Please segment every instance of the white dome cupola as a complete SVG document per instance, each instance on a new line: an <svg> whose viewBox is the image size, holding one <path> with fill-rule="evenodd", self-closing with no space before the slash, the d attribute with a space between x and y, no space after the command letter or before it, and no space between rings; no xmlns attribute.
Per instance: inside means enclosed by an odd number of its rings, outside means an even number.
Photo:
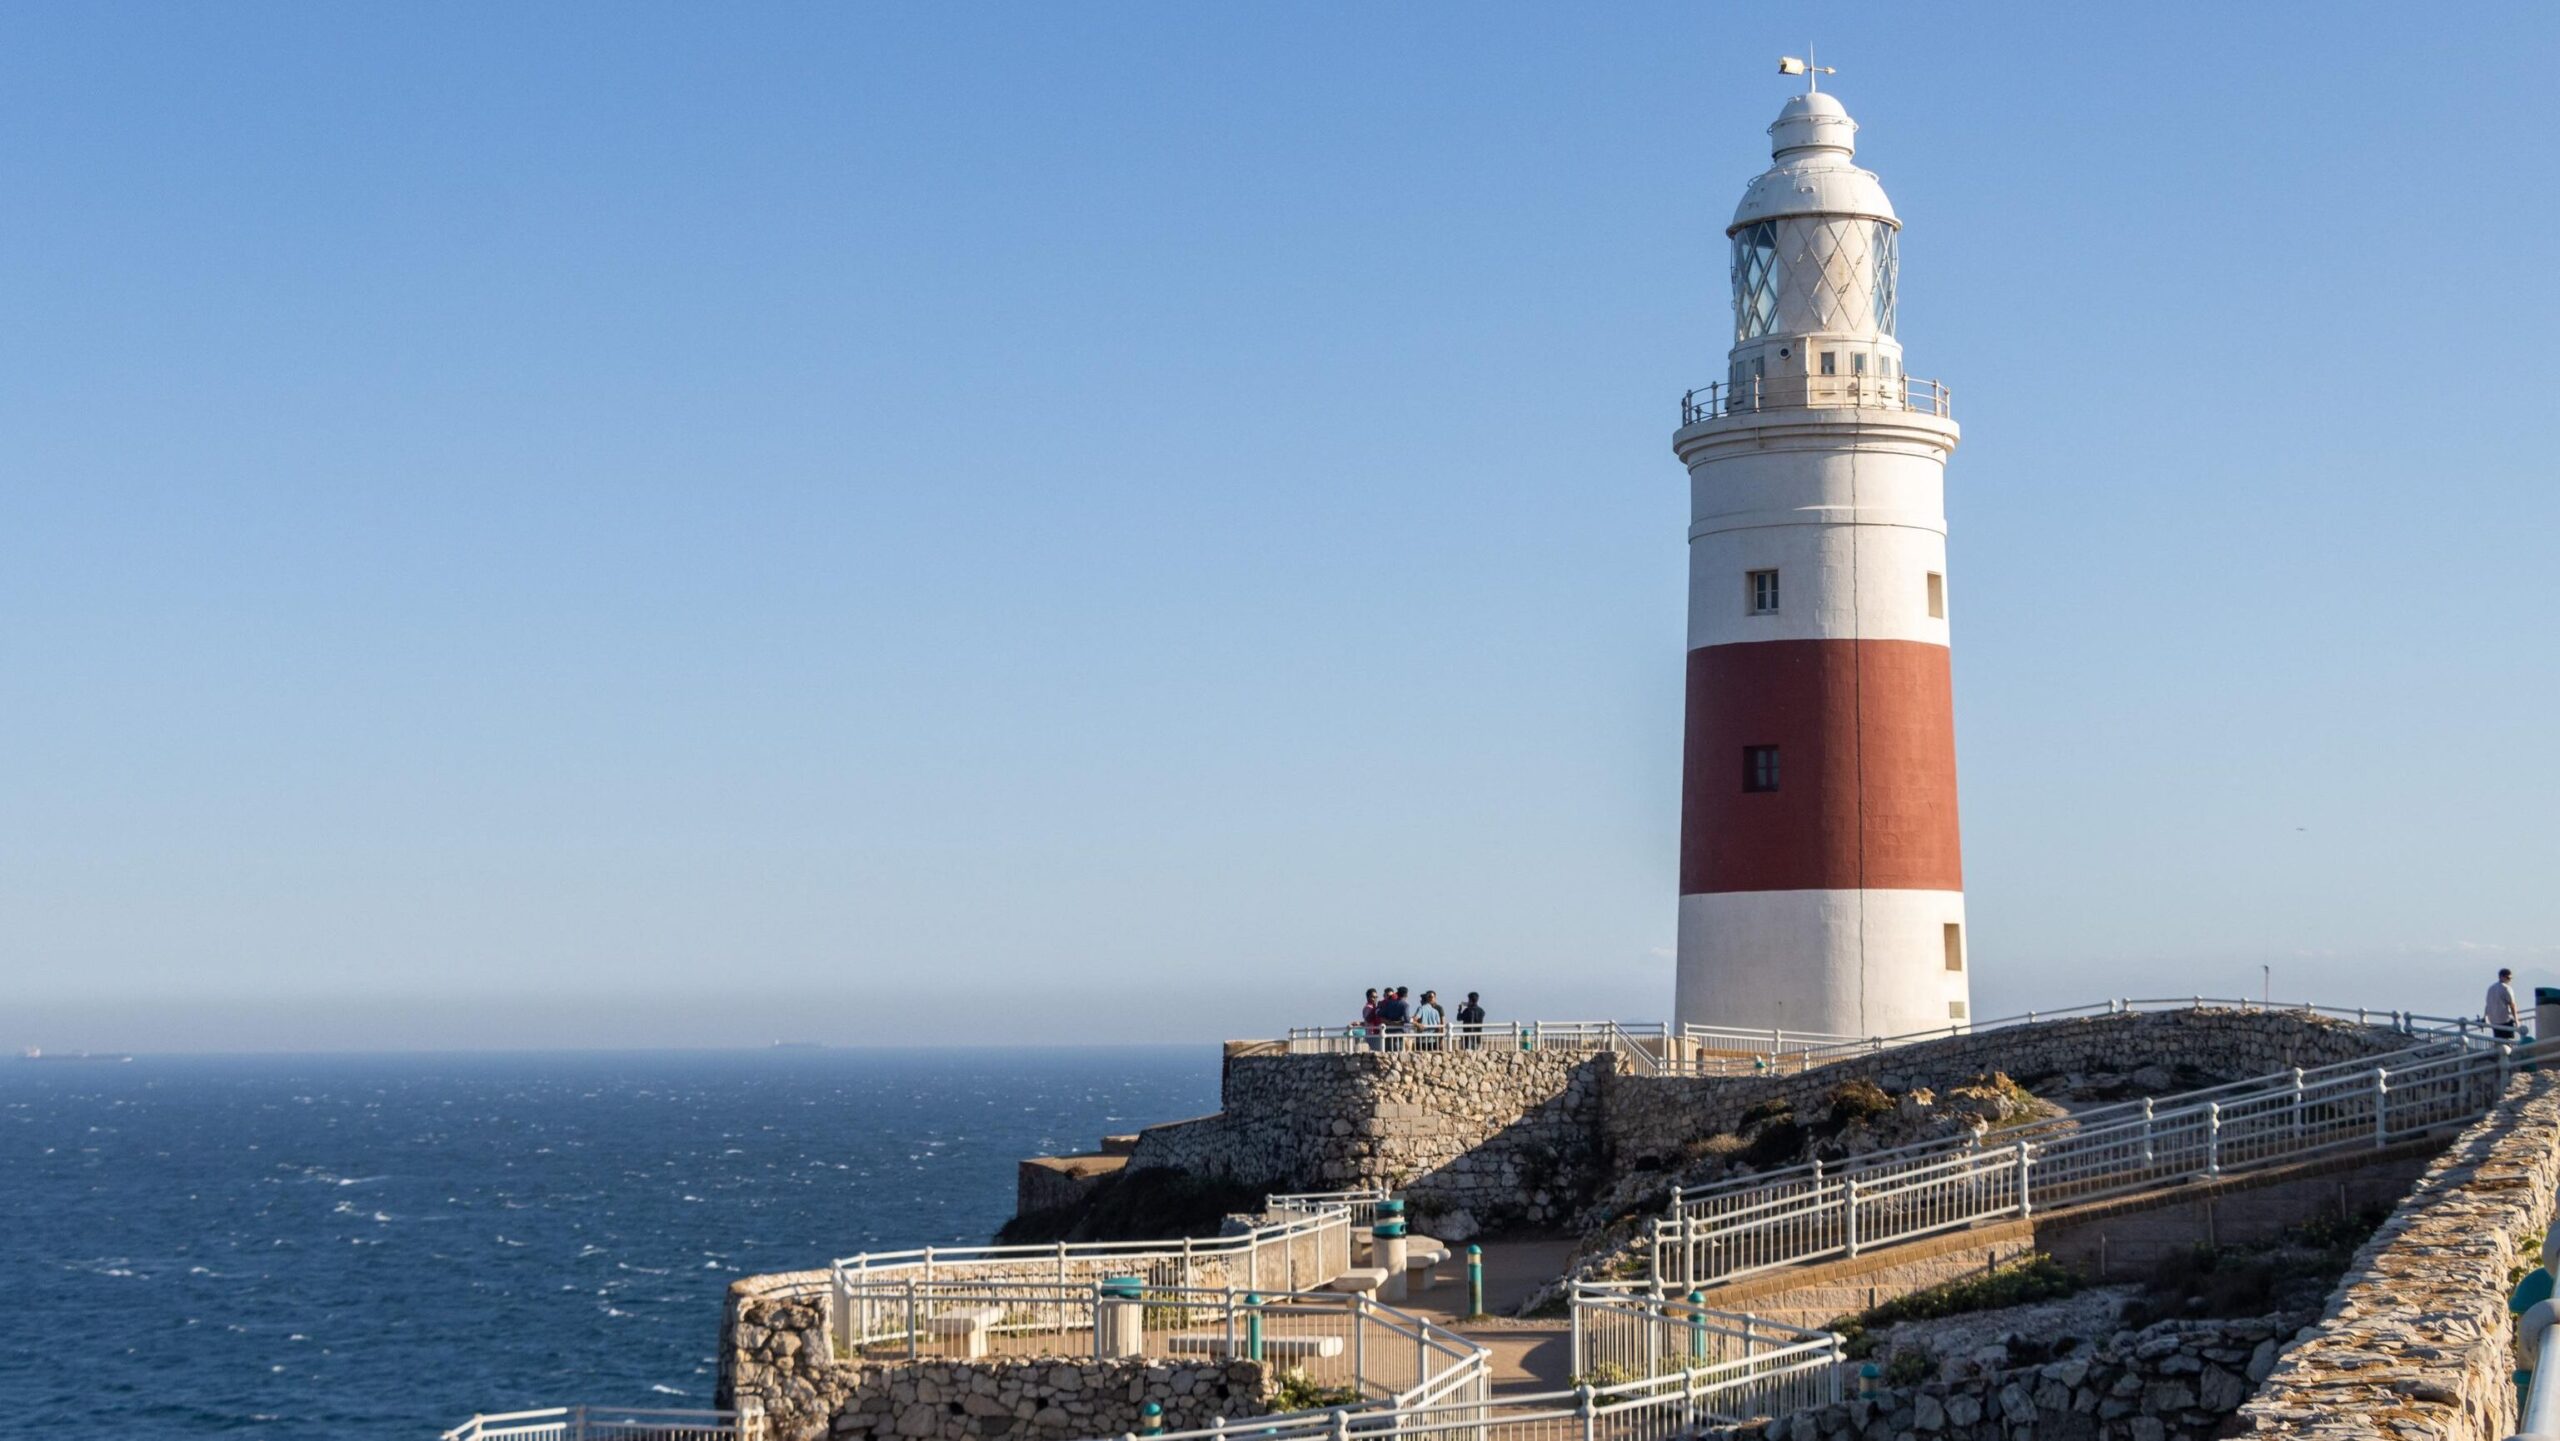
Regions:
<svg viewBox="0 0 2560 1441"><path fill-rule="evenodd" d="M1876 175L1853 164L1856 124L1833 95L1812 91L1789 98L1769 130L1774 164L1748 184L1728 228L1734 323L1728 378L1731 408L1899 404L1902 354L1895 336L1900 222Z"/></svg>

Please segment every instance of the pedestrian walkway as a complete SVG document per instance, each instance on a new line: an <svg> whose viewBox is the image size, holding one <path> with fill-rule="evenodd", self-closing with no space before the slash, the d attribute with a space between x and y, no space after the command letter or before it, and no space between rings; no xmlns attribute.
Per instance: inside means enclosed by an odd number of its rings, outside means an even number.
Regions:
<svg viewBox="0 0 2560 1441"><path fill-rule="evenodd" d="M1570 1322L1562 1317L1527 1320L1511 1318L1511 1312L1563 1272L1575 1243L1562 1239L1482 1242L1486 1317L1467 1316L1469 1293L1464 1246L1452 1247L1453 1257L1439 1269L1437 1282L1413 1289L1399 1306L1488 1349L1494 1395L1552 1391L1570 1384Z"/></svg>

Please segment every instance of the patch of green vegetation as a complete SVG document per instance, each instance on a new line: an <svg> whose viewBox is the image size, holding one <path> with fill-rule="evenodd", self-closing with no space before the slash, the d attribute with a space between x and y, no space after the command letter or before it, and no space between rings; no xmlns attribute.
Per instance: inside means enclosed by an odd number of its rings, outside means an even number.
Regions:
<svg viewBox="0 0 2560 1441"><path fill-rule="evenodd" d="M1861 1358L1874 1354L1879 1344L1870 1332L1903 1321L1935 1319L2066 1297L2084 1288L2084 1280L2047 1254L2039 1253L1978 1275L1917 1291L1857 1314L1833 1320L1826 1328L1844 1336L1850 1357Z"/></svg>
<svg viewBox="0 0 2560 1441"><path fill-rule="evenodd" d="M1616 1363L1601 1362L1584 1372L1570 1378L1569 1384L1576 1386L1587 1386L1602 1388L1628 1383L1639 1378L1632 1370Z"/></svg>
<svg viewBox="0 0 2560 1441"><path fill-rule="evenodd" d="M1807 1130L1790 1118L1770 1122L1753 1135L1740 1157L1744 1162L1758 1169L1767 1169L1793 1163L1801 1156L1807 1140Z"/></svg>
<svg viewBox="0 0 2560 1441"><path fill-rule="evenodd" d="M1260 1210L1263 1188L1226 1181L1209 1181L1172 1168L1152 1168L1140 1171L1122 1171L1101 1179L1081 1203L1017 1216L1000 1229L995 1239L1002 1244L1042 1244L1060 1241L1140 1240L1170 1237L1217 1235L1227 1214Z"/></svg>
<svg viewBox="0 0 2560 1441"><path fill-rule="evenodd" d="M2220 1247L2197 1245L2165 1256L2144 1279L2144 1290L2126 1310L2126 1324L2137 1325L2172 1317L2247 1317L2315 1301L2341 1274L2355 1252L2387 1216L2387 1211L2370 1208L2352 1215L2318 1215L2287 1229L2272 1241L2256 1245Z"/></svg>
<svg viewBox="0 0 2560 1441"><path fill-rule="evenodd" d="M1754 1104L1743 1111L1736 1124L1737 1131L1748 1131L1762 1123L1793 1117L1793 1103L1785 1098L1772 1098Z"/></svg>
<svg viewBox="0 0 2560 1441"><path fill-rule="evenodd" d="M1279 1373L1273 1380L1269 1404L1272 1412L1279 1413L1325 1409L1358 1405L1361 1399L1356 1388L1326 1386L1317 1381L1302 1368L1293 1367Z"/></svg>
<svg viewBox="0 0 2560 1441"><path fill-rule="evenodd" d="M1893 1114L1895 1107L1894 1098L1871 1080L1859 1078L1847 1081L1833 1088L1825 1098L1828 1110L1826 1135L1836 1135L1852 1126Z"/></svg>
<svg viewBox="0 0 2560 1441"><path fill-rule="evenodd" d="M1927 1380L1934 1370L1933 1358L1924 1350L1913 1348L1897 1348L1884 1368L1882 1380L1887 1385L1899 1388L1917 1385Z"/></svg>

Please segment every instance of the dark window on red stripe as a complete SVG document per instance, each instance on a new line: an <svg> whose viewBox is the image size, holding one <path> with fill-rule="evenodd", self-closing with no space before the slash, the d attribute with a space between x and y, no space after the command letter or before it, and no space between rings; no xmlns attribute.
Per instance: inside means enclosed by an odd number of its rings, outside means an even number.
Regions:
<svg viewBox="0 0 2560 1441"><path fill-rule="evenodd" d="M1752 746L1743 748L1744 773L1743 790L1750 792L1773 792L1779 790L1779 749L1775 746Z"/></svg>

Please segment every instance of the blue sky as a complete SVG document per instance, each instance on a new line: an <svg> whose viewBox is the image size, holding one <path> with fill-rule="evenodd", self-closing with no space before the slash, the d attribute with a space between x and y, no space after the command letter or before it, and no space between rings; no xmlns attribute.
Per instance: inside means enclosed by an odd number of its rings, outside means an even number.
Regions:
<svg viewBox="0 0 2560 1441"><path fill-rule="evenodd" d="M0 1041L140 1048L1207 1037L1338 1018L1365 983L1485 990L1497 1014L1660 1016L1670 1002L1686 486L1667 449L1681 390L1722 374L1725 222L1787 88L1773 59L1817 43L1906 222L1902 327L1912 372L1950 383L1967 437L1949 472L1958 723L1978 1015L2128 994L2249 993L2469 1009L2497 963L2560 980L2555 666L2555 170L2546 87L2560 11L2376 6L410 7L95 5L0 12L0 986Z"/></svg>

